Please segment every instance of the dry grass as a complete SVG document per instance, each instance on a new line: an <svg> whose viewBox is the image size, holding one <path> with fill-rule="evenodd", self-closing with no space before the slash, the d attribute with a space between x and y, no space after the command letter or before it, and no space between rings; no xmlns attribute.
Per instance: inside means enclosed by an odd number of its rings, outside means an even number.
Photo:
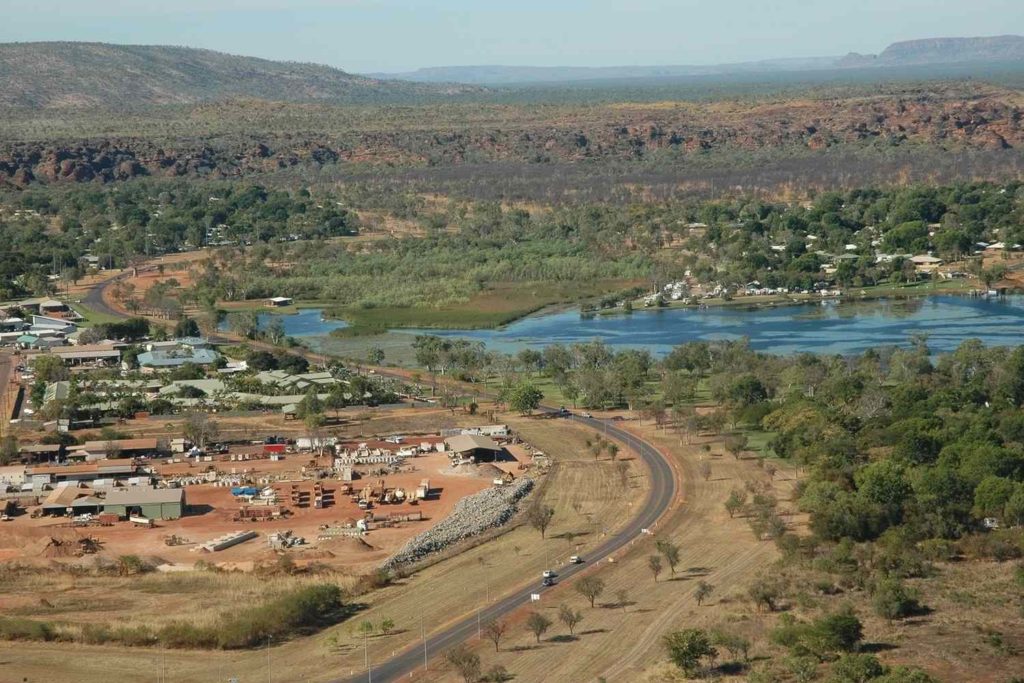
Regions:
<svg viewBox="0 0 1024 683"><path fill-rule="evenodd" d="M26 571L3 573L3 612L10 615L41 619L70 625L96 623L97 613L108 623L115 621L118 625L159 627L171 621L186 620L197 625L209 625L233 605L249 605L310 584L332 582L349 589L356 584L356 577L334 573L322 576L259 576L247 573L225 572L153 573L133 577L77 576L62 572L47 572L34 568Z"/></svg>
<svg viewBox="0 0 1024 683"><path fill-rule="evenodd" d="M607 460L596 461L585 450L584 441L593 435L589 430L563 421L506 417L525 439L557 460L541 489L544 502L557 510L545 541L530 527L518 524L497 538L429 567L396 585L359 598L368 608L352 621L317 635L272 648L276 680L326 681L361 669L363 653L351 631L364 618L378 624L386 617L396 621L396 633L371 638L370 656L378 660L416 641L421 617L430 630L473 611L479 604L524 583L537 581L543 568L600 540L601 531L610 530L629 519L629 501L643 497L644 475L633 465L628 491L621 488L615 466ZM209 619L220 611L287 589L286 583L303 579L283 579L281 584L242 574L215 575L200 578L146 577L131 579L58 579L52 585L40 578L25 578L26 595L55 594L61 620L96 618L88 606L116 597L115 609L102 612L103 620L137 619L142 622L187 618L198 621ZM35 680L93 682L111 682L110 671L136 671L133 681L159 681L158 664L164 660L175 681L196 683L239 676L242 680L265 676L266 652L204 652L200 658L193 653L109 647L1 643L0 648L0 681L7 672ZM397 413L379 415L359 425L363 433L411 432L416 425ZM565 532L584 534L572 543L565 540ZM436 427L438 416L430 417Z"/></svg>
<svg viewBox="0 0 1024 683"><path fill-rule="evenodd" d="M708 483L699 479L697 469L704 452L699 445L683 445L671 434L633 425L672 456L683 478L683 500L657 528L656 536L640 539L614 563L597 568L596 574L606 582L606 590L594 609L568 585L559 586L538 609L556 623L539 646L521 623L525 614L519 614L499 654L487 643L476 644L486 666L500 664L517 677L515 681L594 680L602 676L611 681L664 680L664 656L660 642L663 633L686 626L712 626L733 610L749 615L749 604L739 599L747 584L777 556L773 544L756 541L743 520L729 518L721 506L731 489L749 479L766 477L750 462L714 455L713 473ZM669 538L681 548L681 560L674 578L666 566L656 583L646 564L648 556L657 552L654 547L657 538ZM557 620L558 605L563 602L585 614L574 638ZM709 602L698 608L693 593L700 579L717 587ZM779 477L779 494L782 498L791 482ZM618 604L617 592L627 591L626 610ZM430 680L457 681L450 671Z"/></svg>

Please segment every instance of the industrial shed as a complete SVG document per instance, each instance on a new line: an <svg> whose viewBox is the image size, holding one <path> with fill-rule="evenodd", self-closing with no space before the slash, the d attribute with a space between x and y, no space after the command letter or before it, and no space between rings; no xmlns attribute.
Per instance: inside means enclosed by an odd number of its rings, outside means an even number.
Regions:
<svg viewBox="0 0 1024 683"><path fill-rule="evenodd" d="M491 462L502 459L503 449L494 440L487 436L475 434L462 434L445 439L445 444L453 461L457 456L460 460L477 463L482 462Z"/></svg>
<svg viewBox="0 0 1024 683"><path fill-rule="evenodd" d="M182 517L186 506L184 489L179 488L171 489L158 489L143 487L130 487L126 488L110 490L103 504L103 511L116 514L123 518L133 515L138 515L151 519L172 520Z"/></svg>

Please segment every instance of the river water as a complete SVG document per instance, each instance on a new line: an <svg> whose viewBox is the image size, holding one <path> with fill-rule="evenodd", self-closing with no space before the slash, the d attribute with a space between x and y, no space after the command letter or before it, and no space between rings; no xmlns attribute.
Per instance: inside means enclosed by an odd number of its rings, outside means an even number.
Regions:
<svg viewBox="0 0 1024 683"><path fill-rule="evenodd" d="M515 352L524 348L541 348L552 343L568 344L599 339L618 348L644 348L661 356L677 345L688 341L748 338L753 349L774 353L812 352L830 354L854 354L874 346L907 345L912 334L927 334L929 346L936 352L951 351L965 339L978 338L988 345L1019 345L1024 337L1024 297L978 298L955 296L934 296L925 298L855 302L824 302L751 308L737 306L696 309L638 310L630 315L616 315L582 318L576 310L542 313L527 317L502 328L486 330L395 330L404 334L431 334L483 341L492 351ZM310 310L283 317L287 334L299 337L323 335L342 324L338 321L321 321L320 311Z"/></svg>

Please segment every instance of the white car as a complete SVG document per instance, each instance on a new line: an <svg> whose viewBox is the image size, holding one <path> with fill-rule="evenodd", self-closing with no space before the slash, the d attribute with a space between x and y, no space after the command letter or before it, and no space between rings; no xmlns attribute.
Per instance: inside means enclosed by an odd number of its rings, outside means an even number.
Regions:
<svg viewBox="0 0 1024 683"><path fill-rule="evenodd" d="M557 575L554 571L550 570L544 570L542 574L542 578L549 579L556 577Z"/></svg>
<svg viewBox="0 0 1024 683"><path fill-rule="evenodd" d="M577 555L574 555L569 558L569 562L572 564L579 564L583 563L583 561L582 557Z"/></svg>

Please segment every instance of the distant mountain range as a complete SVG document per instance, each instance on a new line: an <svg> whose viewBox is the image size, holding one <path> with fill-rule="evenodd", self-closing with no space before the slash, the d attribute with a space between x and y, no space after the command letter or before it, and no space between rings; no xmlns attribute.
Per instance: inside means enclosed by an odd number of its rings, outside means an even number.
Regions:
<svg viewBox="0 0 1024 683"><path fill-rule="evenodd" d="M273 61L190 48L165 46L137 46L68 42L0 43L0 105L34 108L182 104L237 98L254 98L273 101L296 102L359 103L409 101L430 96L443 97L481 91L477 86L449 85L381 80L353 74L324 65Z"/></svg>
<svg viewBox="0 0 1024 683"><path fill-rule="evenodd" d="M1024 62L1024 36L1002 36L985 38L941 38L895 43L878 55L851 54L841 57L799 58L703 66L540 67L478 66L425 68L411 73L358 75L325 65L267 60L186 47L114 45L99 43L57 42L0 44L0 107L49 108L91 107L126 108L165 104L184 104L249 98L276 102L369 103L412 103L460 98L491 92L487 86L568 83L650 81L735 74L757 77L771 74L943 64Z"/></svg>
<svg viewBox="0 0 1024 683"><path fill-rule="evenodd" d="M894 43L878 55L852 53L845 56L779 59L712 65L624 66L598 67L460 66L422 68L411 72L370 74L377 78L390 78L423 83L453 82L493 86L594 81L650 80L749 73L792 72L855 68L912 66L996 62L1024 62L1024 36L1007 35L994 37L944 38L913 40Z"/></svg>

